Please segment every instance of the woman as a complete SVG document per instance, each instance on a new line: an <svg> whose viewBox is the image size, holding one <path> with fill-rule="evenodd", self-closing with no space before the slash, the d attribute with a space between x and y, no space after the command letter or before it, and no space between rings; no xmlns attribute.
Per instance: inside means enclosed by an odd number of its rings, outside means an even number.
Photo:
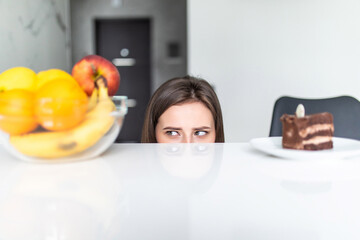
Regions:
<svg viewBox="0 0 360 240"><path fill-rule="evenodd" d="M159 87L155 92L149 102L146 112L142 133L142 143L182 143L199 142L203 143L220 142L224 142L224 135L222 114L220 104L215 92L209 83L205 80L189 76L184 76L186 77L170 79Z"/></svg>

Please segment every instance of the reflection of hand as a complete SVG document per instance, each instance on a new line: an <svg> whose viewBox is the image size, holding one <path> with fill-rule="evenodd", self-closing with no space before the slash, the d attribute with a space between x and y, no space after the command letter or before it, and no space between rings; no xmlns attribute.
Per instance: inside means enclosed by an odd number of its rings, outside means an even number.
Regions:
<svg viewBox="0 0 360 240"><path fill-rule="evenodd" d="M158 144L159 148L158 153L160 157L160 161L165 169L170 175L187 179L195 179L200 178L206 174L209 170L214 162L215 155L214 154L215 150L213 144L201 144L193 143L191 144Z"/></svg>

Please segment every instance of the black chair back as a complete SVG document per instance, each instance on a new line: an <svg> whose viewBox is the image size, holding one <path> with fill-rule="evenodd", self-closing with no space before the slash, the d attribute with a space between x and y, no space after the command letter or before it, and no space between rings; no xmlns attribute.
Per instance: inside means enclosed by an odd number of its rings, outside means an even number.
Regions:
<svg viewBox="0 0 360 240"><path fill-rule="evenodd" d="M334 136L360 140L360 102L352 96L341 96L332 98L316 99L310 99L296 98L287 96L283 96L276 100L273 111L269 136L282 136L282 124L279 118L285 113L290 114L294 114L299 103L305 106L305 115L323 112L329 112L333 114L334 120Z"/></svg>

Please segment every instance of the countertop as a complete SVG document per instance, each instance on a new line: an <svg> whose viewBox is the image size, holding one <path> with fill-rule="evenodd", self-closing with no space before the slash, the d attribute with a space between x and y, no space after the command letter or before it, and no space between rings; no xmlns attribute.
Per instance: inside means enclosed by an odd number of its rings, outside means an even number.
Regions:
<svg viewBox="0 0 360 240"><path fill-rule="evenodd" d="M62 240L151 239L202 239L308 239L360 239L360 157L334 160L293 160L274 157L253 149L249 143L216 143L214 144L114 144L102 155L94 159L79 162L39 164L24 162L12 157L0 145L0 239L9 240L27 239Z"/></svg>

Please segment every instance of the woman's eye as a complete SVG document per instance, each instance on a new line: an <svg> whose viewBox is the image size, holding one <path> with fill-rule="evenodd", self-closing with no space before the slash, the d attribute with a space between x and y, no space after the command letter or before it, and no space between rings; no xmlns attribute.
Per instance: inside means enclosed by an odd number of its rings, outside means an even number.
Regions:
<svg viewBox="0 0 360 240"><path fill-rule="evenodd" d="M172 136L176 136L180 134L176 131L166 131L166 135Z"/></svg>
<svg viewBox="0 0 360 240"><path fill-rule="evenodd" d="M209 132L205 131L197 131L196 130L195 135L199 136L203 136L207 134Z"/></svg>

